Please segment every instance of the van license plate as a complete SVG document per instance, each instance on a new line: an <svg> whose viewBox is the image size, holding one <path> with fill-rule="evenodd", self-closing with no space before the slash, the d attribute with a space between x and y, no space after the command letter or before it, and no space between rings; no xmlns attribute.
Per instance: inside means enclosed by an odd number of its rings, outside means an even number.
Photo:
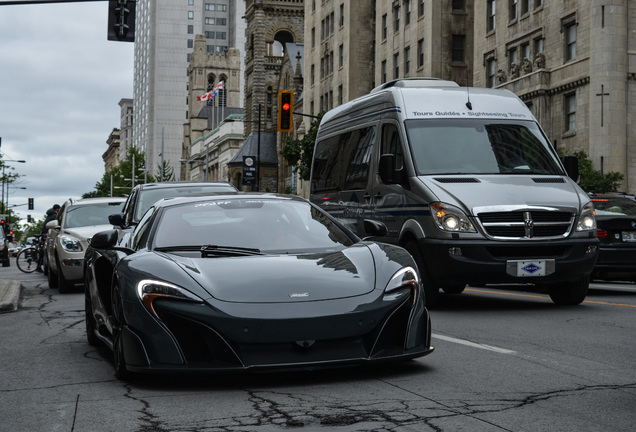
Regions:
<svg viewBox="0 0 636 432"><path fill-rule="evenodd" d="M554 258L549 260L511 260L507 261L507 274L517 277L534 277L545 276L554 273L555 269L555 262Z"/></svg>

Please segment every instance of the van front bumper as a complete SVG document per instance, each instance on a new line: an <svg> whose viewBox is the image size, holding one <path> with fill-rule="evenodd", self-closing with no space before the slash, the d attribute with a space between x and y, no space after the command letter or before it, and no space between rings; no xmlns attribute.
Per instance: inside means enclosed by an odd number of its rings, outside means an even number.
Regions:
<svg viewBox="0 0 636 432"><path fill-rule="evenodd" d="M572 239L537 242L513 241L509 242L442 240L426 238L419 241L421 249L430 277L440 286L449 285L496 283L550 283L577 280L593 271L599 252L599 241L595 238ZM553 260L553 272L544 276L517 276L510 273L510 261L549 261Z"/></svg>

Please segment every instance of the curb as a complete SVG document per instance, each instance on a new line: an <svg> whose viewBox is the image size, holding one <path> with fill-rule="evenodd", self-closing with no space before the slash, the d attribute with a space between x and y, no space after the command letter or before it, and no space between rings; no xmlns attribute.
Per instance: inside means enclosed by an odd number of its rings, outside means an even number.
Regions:
<svg viewBox="0 0 636 432"><path fill-rule="evenodd" d="M18 304L22 287L21 283L17 281L13 280L0 280L0 313L11 312L18 310Z"/></svg>

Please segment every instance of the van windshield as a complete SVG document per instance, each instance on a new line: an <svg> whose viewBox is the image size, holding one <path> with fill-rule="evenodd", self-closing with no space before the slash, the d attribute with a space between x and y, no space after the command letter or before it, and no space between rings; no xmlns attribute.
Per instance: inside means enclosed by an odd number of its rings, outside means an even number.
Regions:
<svg viewBox="0 0 636 432"><path fill-rule="evenodd" d="M532 174L565 175L555 153L549 149L550 145L544 137L536 123L532 121L513 121L494 119L438 119L434 120L410 120L406 122L406 128L418 175L443 174Z"/></svg>

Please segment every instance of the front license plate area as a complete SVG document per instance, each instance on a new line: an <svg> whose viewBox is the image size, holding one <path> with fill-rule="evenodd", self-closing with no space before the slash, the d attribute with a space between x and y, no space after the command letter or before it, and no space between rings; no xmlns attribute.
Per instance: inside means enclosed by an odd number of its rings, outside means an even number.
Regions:
<svg viewBox="0 0 636 432"><path fill-rule="evenodd" d="M549 259L547 260L508 260L506 270L509 275L516 277L537 277L549 275L555 272L555 259Z"/></svg>
<svg viewBox="0 0 636 432"><path fill-rule="evenodd" d="M622 235L622 240L625 242L636 242L636 231L624 231L620 234Z"/></svg>

